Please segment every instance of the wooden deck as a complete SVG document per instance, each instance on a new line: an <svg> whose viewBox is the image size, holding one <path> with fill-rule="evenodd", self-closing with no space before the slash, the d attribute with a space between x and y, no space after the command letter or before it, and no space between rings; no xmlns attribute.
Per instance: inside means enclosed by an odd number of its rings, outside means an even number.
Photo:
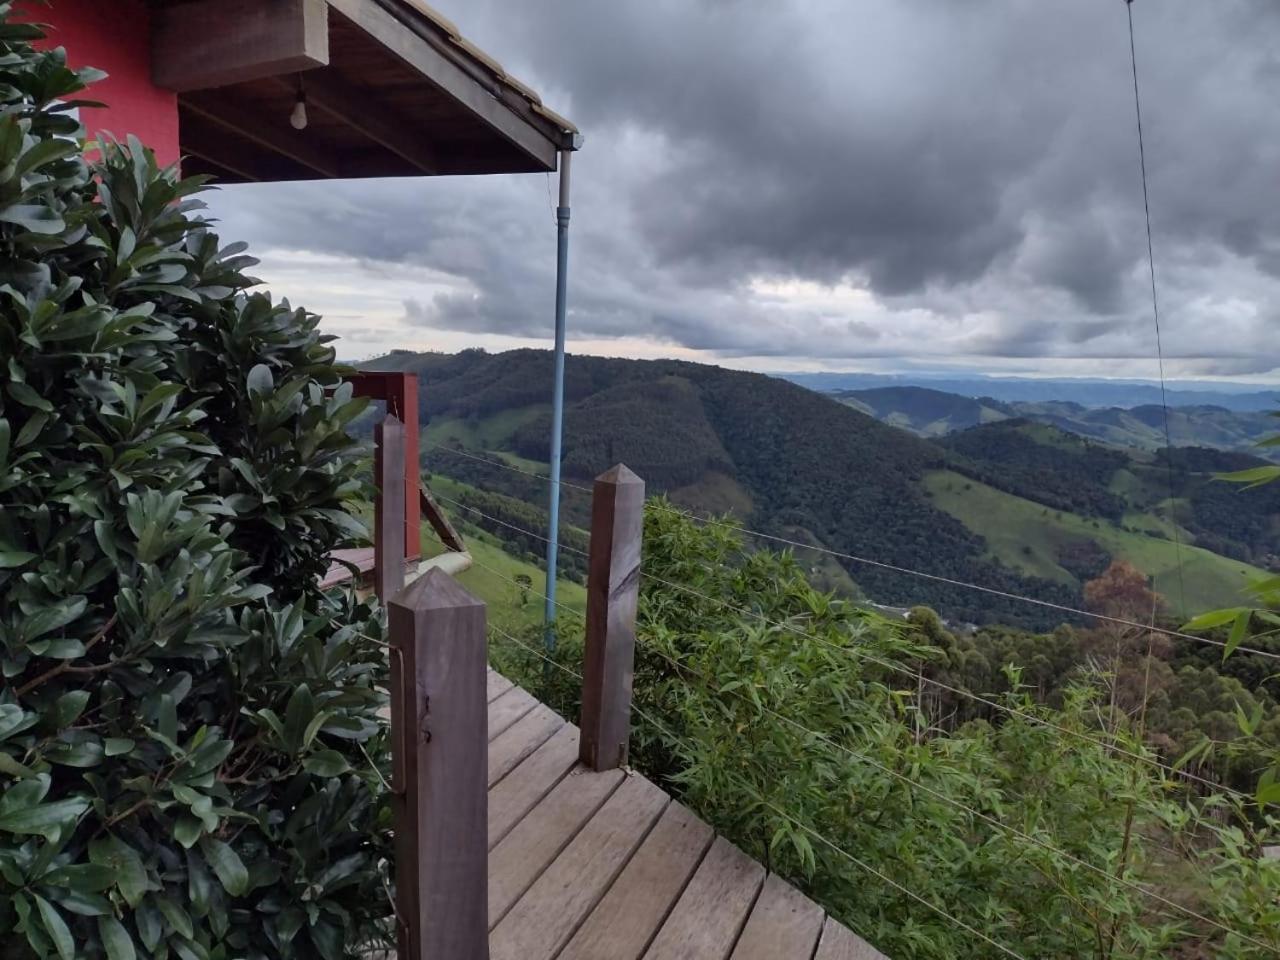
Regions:
<svg viewBox="0 0 1280 960"><path fill-rule="evenodd" d="M884 957L799 892L752 860L643 776L618 770L595 774L578 763L579 730L520 688L491 670L488 679L488 834L490 871L488 897L491 960L868 960Z"/></svg>

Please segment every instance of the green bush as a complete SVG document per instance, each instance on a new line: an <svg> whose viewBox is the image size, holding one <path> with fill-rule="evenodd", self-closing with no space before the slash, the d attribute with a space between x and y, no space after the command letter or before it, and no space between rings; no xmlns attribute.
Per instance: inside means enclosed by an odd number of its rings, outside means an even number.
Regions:
<svg viewBox="0 0 1280 960"><path fill-rule="evenodd" d="M385 756L384 696L374 682L386 668L377 611L348 596L321 593L315 584L331 550L364 536L345 511L349 499L364 494L359 453L343 426L361 411L314 316L253 292L242 245L223 246L198 215L201 180L181 181L137 142L97 144L88 164L68 109L93 75L67 69L63 51L34 52L35 28L9 22L9 5L0 3L0 474L0 951L7 957L216 959L350 956L386 929L389 907L387 796L373 761Z"/></svg>

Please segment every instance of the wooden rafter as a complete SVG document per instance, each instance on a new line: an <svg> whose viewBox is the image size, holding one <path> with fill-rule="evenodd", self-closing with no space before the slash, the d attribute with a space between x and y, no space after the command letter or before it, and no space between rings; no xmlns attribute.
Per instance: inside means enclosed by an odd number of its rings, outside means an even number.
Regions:
<svg viewBox="0 0 1280 960"><path fill-rule="evenodd" d="M281 115L276 123L264 123L261 116L250 112L225 95L214 92L186 94L180 102L186 109L256 144L260 147L302 166L324 178L334 179L342 176L342 165L337 155L311 133L295 130L290 126L288 116Z"/></svg>
<svg viewBox="0 0 1280 960"><path fill-rule="evenodd" d="M517 114L508 100L498 91L489 88L449 57L426 35L395 16L378 0L329 0L330 5L396 56L441 89L450 97L481 119L503 138L542 168L555 170L558 145L534 128L526 117Z"/></svg>
<svg viewBox="0 0 1280 960"><path fill-rule="evenodd" d="M349 126L427 175L438 173L441 165L431 144L401 119L394 116L366 92L360 91L331 69L309 73L303 81L308 104L324 111ZM280 84L293 90L293 83L281 77Z"/></svg>

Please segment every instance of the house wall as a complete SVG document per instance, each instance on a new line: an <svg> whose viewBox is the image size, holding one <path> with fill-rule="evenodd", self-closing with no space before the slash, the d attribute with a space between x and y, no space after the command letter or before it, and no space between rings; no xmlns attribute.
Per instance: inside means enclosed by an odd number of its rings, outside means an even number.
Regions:
<svg viewBox="0 0 1280 960"><path fill-rule="evenodd" d="M178 106L176 94L156 87L151 81L150 60L150 11L144 0L55 0L51 7L28 3L23 11L27 18L49 25L47 45L65 47L71 67L91 66L108 72L108 78L93 86L87 97L108 104L110 109L83 108L80 115L90 137L106 131L122 140L132 133L154 150L161 166L179 160Z"/></svg>

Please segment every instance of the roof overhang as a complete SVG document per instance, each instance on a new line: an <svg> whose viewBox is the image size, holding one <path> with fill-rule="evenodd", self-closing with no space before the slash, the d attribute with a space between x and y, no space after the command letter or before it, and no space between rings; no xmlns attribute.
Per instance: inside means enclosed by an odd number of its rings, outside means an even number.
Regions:
<svg viewBox="0 0 1280 960"><path fill-rule="evenodd" d="M555 171L559 150L577 149L582 141L573 124L544 107L536 93L507 74L499 64L463 38L449 21L417 0L151 0L154 8L152 73L156 84L178 92L181 149L186 173L211 173L226 182L539 172ZM290 126L290 115L301 93L307 99L308 125L301 131Z"/></svg>

